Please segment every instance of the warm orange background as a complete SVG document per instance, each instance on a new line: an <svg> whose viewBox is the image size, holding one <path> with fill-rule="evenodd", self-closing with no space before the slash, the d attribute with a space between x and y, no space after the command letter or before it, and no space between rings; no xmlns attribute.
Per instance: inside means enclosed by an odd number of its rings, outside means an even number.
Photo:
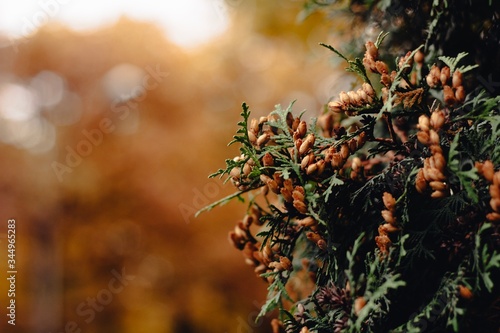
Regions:
<svg viewBox="0 0 500 333"><path fill-rule="evenodd" d="M266 284L255 277L251 267L245 266L241 254L230 246L227 235L246 208L236 202L194 218L193 213L204 205L232 192L231 185L207 179L207 175L224 166L224 159L237 155L237 147L225 148L237 128L241 103L246 100L256 116L268 114L278 102L286 105L297 98L295 113L308 109L306 117L318 115L324 103L342 87L339 71L333 69L331 53L318 46L319 42L334 43L342 37L332 33L333 24L319 13L300 23L296 22L302 1L244 1L231 8L233 20L230 31L206 46L188 52L167 41L157 27L123 18L114 26L91 33L76 33L57 26L48 26L17 46L0 48L0 81L27 84L43 71L51 71L64 79L67 99L54 106L41 108L37 116L55 129L55 146L45 152L35 153L4 141L0 146L0 234L6 232L8 218L17 220L16 328L6 324L7 284L5 278L0 278L0 332L21 332L94 332L269 332L268 321L256 324L252 321L265 299ZM148 76L148 68L167 73L133 105L117 104L106 94L104 79L120 63L141 70ZM58 179L52 162L65 163L68 149L84 149L85 133L95 133L103 121L113 129L96 137L89 154ZM0 237L0 276L7 275L6 239ZM120 289L114 277L123 272L130 278ZM89 305L93 297L106 303L93 312ZM65 115L82 114L76 123L64 124ZM350 21L337 19L336 26L348 26ZM3 135L8 135L4 120L0 119Z"/></svg>

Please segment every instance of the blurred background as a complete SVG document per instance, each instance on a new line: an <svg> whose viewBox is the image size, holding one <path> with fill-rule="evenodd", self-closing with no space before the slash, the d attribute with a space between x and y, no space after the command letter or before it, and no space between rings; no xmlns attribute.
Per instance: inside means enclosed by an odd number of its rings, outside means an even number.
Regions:
<svg viewBox="0 0 500 333"><path fill-rule="evenodd" d="M224 159L237 155L237 147L226 147L237 128L242 101L248 102L254 116L267 115L277 103L286 106L295 99L295 114L307 108L306 119L318 115L331 96L348 87L354 78L346 75L329 51L317 45L322 42L338 45L349 37L352 22L346 14L328 18L318 12L299 22L303 0L185 0L163 2L130 0L117 2L52 0L30 1L0 1L0 276L7 276L7 219L16 219L16 326L7 325L8 280L0 278L0 332L269 332L269 320L254 321L266 294L266 284L255 276L251 267L245 265L241 254L228 243L227 235L247 207L236 202L195 217L194 213L207 204L233 192L233 187L206 177L224 165Z"/></svg>

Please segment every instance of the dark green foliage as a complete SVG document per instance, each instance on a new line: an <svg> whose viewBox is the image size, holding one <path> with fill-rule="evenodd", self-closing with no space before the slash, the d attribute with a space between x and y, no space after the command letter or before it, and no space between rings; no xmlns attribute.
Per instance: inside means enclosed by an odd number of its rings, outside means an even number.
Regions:
<svg viewBox="0 0 500 333"><path fill-rule="evenodd" d="M415 23L411 30L419 33L406 43L401 32L380 33L371 52L351 60L332 46L321 44L348 63L347 71L357 74L364 84L359 90L340 94L340 98L329 103L330 110L307 125L300 117L293 117L293 103L285 109L278 105L267 117L258 121L251 119L249 107L244 103L240 127L231 144L239 143L241 156L226 160L226 167L210 176L226 177L238 188L238 192L211 205L207 209L249 192L249 209L244 221L229 236L261 277L269 282L268 298L259 316L277 309L282 327L287 333L314 332L498 332L500 321L500 216L495 200L500 200L500 170L500 126L499 97L496 91L479 86L473 76L489 71L483 67L493 63L480 48L471 54L469 46L449 53L451 40L457 36L455 30L477 32L498 29L442 25L445 19L456 20L470 14L467 24L475 24L481 17L493 15L490 24L498 25L498 5L488 2L411 1L404 5L390 1L351 1L351 5L364 5L366 20L394 15L403 17L403 25ZM306 5L306 12L338 3L313 1ZM404 59L399 56L404 45L412 46ZM379 58L378 50L387 49L385 62ZM395 71L387 70L386 63L394 63ZM435 66L440 76L433 82ZM495 73L500 66L496 63L490 72ZM458 93L467 91L467 97Z"/></svg>

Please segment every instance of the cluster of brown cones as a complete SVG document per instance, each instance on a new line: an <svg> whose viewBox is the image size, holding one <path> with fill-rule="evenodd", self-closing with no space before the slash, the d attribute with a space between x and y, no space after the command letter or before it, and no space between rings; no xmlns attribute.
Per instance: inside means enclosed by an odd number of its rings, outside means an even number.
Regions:
<svg viewBox="0 0 500 333"><path fill-rule="evenodd" d="M453 106L457 103L463 103L465 99L466 95L465 90L462 84L462 73L458 70L456 70L452 73L450 73L450 69L447 65L440 69L440 68L435 65L433 65L430 70L428 75L426 77L426 82L430 88L437 88L441 87L443 89L444 99L445 104L449 106Z"/></svg>
<svg viewBox="0 0 500 333"><path fill-rule="evenodd" d="M379 235L375 237L375 241L379 249L382 256L385 256L389 253L389 249L392 244L389 235L399 231L400 230L397 225L396 212L396 202L393 196L389 192L384 192L383 197L383 202L386 209L382 210L381 214L385 222L385 223L379 226L378 231Z"/></svg>
<svg viewBox="0 0 500 333"><path fill-rule="evenodd" d="M449 189L446 181L447 179L445 175L446 169L446 161L441 147L439 131L441 130L445 122L445 116L442 110L437 109L432 112L430 119L425 114L419 117L417 137L419 141L430 149L432 155L424 160L424 166L419 171L416 178L416 188L419 193L425 193L428 187L432 190L431 197L436 198L446 197L449 193Z"/></svg>
<svg viewBox="0 0 500 333"><path fill-rule="evenodd" d="M500 171L494 171L494 166L491 160L486 160L484 163L476 162L475 166L480 174L490 183L489 189L489 193L491 198L489 203L492 211L486 215L486 219L492 222L500 223Z"/></svg>

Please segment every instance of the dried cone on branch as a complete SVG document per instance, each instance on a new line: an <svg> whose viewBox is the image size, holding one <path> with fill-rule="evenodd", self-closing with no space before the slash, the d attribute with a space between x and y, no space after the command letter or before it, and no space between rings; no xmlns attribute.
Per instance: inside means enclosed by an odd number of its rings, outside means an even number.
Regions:
<svg viewBox="0 0 500 333"><path fill-rule="evenodd" d="M462 73L458 70L456 70L452 73L450 73L450 69L447 65L440 69L440 68L435 65L433 65L430 70L428 75L426 77L426 81L427 85L431 88L442 88L444 101L447 106L452 106L458 103L463 103L466 96L464 88L462 84Z"/></svg>
<svg viewBox="0 0 500 333"><path fill-rule="evenodd" d="M421 143L430 148L431 156L424 159L424 165L417 174L416 181L416 188L419 193L424 193L428 187L432 190L431 195L432 198L441 198L449 195L449 189L446 180L446 162L440 142L439 132L442 128L445 122L444 112L437 108L431 115L430 119L425 114L419 117L418 125L419 131L416 136Z"/></svg>
<svg viewBox="0 0 500 333"><path fill-rule="evenodd" d="M375 93L371 85L365 82L359 90L346 92L342 91L339 95L338 99L328 103L328 106L331 111L335 113L346 113L346 115L351 116L356 115L356 109L362 107L369 107L374 101L376 97Z"/></svg>
<svg viewBox="0 0 500 333"><path fill-rule="evenodd" d="M349 65L357 64L364 82L358 90L340 92L337 98L328 103L328 111L319 117L315 127L279 108L266 117L248 121L246 153L235 158L229 177L240 191L261 188L267 206L257 214L250 211L230 234L230 240L236 248L242 250L246 263L254 268L256 275L266 274L264 280L270 283L268 300L288 302L276 293L296 288L294 296L299 295L294 306L278 305L279 309L290 311L292 319L272 320L273 332L313 332L327 322L330 331L341 332L361 316L368 315L361 325L361 331L377 331L372 325L372 312L377 320L384 317L392 297L398 294L397 282L412 283L413 276L405 275L401 282L397 265L419 252L402 251L403 244L408 251L418 243L429 252L450 251L446 265L450 266L482 237L478 231L485 219L497 225L500 221L500 172L490 159L475 165L483 179L477 180L471 169L471 184L466 184L452 159L452 148L462 156L497 158L485 152L468 154L449 139L454 136L461 140L475 129L482 130L494 127L472 128L475 119L467 119L461 104L465 100L462 73L447 66L427 65L423 51L409 52L395 61L397 71L390 71L389 66L379 58L379 50L373 42L367 42L362 64L352 61ZM457 279L445 287L463 301L478 299L478 293L467 280L461 280ZM459 193L459 200L466 199L472 190L481 199L489 194L488 203L450 204L454 198L435 200ZM392 277L395 291L381 292L380 299L387 297L387 302L369 298ZM415 309L431 299L430 291L422 299L415 293ZM378 200L368 200L382 193L383 208L379 213L373 212ZM302 279L310 279L317 289L304 292ZM382 86L376 93L371 84L373 76L379 78ZM326 292L334 284L347 286L342 291ZM378 272L371 279L379 279L376 286L367 282L368 274ZM483 243L490 245L500 242L492 237ZM343 264L348 253L354 266ZM430 114L422 114L417 121L415 116L430 108ZM473 137L458 142L475 142ZM415 125L417 141L412 141ZM286 124L279 118L286 114ZM334 281L333 275L342 277ZM418 174L413 178L415 167Z"/></svg>
<svg viewBox="0 0 500 333"><path fill-rule="evenodd" d="M399 231L395 214L396 214L396 202L393 196L389 192L384 192L383 197L383 202L386 209L381 212L381 214L385 222L385 223L379 226L378 231L379 235L374 238L382 256L387 256L389 252L389 249L392 243L389 236Z"/></svg>
<svg viewBox="0 0 500 333"><path fill-rule="evenodd" d="M499 223L500 221L500 171L494 171L494 167L493 163L489 160L482 163L480 162L476 162L476 167L481 175L490 183L489 187L489 191L490 199L489 204L492 211L486 215L486 219L492 222Z"/></svg>

